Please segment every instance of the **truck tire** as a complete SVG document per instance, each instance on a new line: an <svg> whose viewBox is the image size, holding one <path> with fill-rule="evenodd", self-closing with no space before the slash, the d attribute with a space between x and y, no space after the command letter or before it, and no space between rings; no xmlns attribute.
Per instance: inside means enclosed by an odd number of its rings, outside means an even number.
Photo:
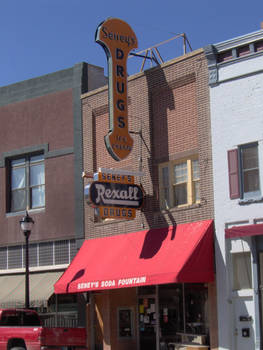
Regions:
<svg viewBox="0 0 263 350"><path fill-rule="evenodd" d="M27 350L23 347L13 347L9 350Z"/></svg>

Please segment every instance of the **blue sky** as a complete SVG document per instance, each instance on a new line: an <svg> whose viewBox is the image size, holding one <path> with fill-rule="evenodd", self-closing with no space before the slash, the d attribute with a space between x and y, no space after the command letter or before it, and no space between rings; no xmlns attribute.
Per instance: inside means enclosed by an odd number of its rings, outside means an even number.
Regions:
<svg viewBox="0 0 263 350"><path fill-rule="evenodd" d="M106 75L107 71L106 57L101 46L95 43L94 37L97 26L108 17L117 17L127 22L136 33L139 45L138 51L145 49L173 37L177 34L185 33L193 49L197 49L206 45L223 41L258 30L263 19L263 0L223 0L219 1L197 0L150 0L111 0L102 0L98 1L86 0L0 0L0 38L1 42L0 59L0 86L7 85L70 67L82 61L104 67ZM178 39L158 48L165 61L182 54L182 40ZM139 71L142 61L137 58L131 58L128 66L129 74Z"/></svg>

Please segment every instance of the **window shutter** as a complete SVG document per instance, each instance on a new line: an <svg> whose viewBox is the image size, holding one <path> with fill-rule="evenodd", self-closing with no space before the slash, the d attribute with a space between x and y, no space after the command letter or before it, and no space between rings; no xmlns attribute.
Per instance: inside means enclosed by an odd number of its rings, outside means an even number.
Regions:
<svg viewBox="0 0 263 350"><path fill-rule="evenodd" d="M233 199L240 198L240 194L239 177L238 155L238 149L233 149L235 150L229 150L228 153L228 164L229 180L229 184L230 198Z"/></svg>

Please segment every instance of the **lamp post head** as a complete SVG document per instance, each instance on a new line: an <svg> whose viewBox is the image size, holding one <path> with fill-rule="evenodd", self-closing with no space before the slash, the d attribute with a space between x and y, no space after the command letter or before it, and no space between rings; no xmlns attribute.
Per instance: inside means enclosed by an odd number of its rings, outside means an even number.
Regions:
<svg viewBox="0 0 263 350"><path fill-rule="evenodd" d="M23 217L20 221L20 225L21 229L26 237L27 234L29 236L31 231L34 224L34 220L29 216L27 210L26 212L26 216Z"/></svg>

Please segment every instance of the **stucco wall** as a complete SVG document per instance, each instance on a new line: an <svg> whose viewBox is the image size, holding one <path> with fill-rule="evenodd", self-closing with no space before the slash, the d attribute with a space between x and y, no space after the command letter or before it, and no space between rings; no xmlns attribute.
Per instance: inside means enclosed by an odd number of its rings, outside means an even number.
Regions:
<svg viewBox="0 0 263 350"><path fill-rule="evenodd" d="M243 144L254 142L258 141L261 194L263 183L263 140L262 136L263 124L262 112L263 108L263 74L262 70L263 60L262 56L255 57L221 65L218 69L218 83L210 88L211 108L212 144L213 164L216 241L217 290L219 319L219 337L220 349L234 349L239 335L234 333L236 328L236 321L241 312L233 299L232 288L230 281L231 269L226 254L225 228L235 225L259 223L263 221L263 203L255 203L244 205L239 205L240 199L229 200L229 183L228 172L227 151ZM254 301L247 304L247 313L252 314L255 321L255 305ZM252 326L254 331L249 340L256 334L255 322ZM251 246L250 238L247 243ZM252 294L247 296L251 300Z"/></svg>

